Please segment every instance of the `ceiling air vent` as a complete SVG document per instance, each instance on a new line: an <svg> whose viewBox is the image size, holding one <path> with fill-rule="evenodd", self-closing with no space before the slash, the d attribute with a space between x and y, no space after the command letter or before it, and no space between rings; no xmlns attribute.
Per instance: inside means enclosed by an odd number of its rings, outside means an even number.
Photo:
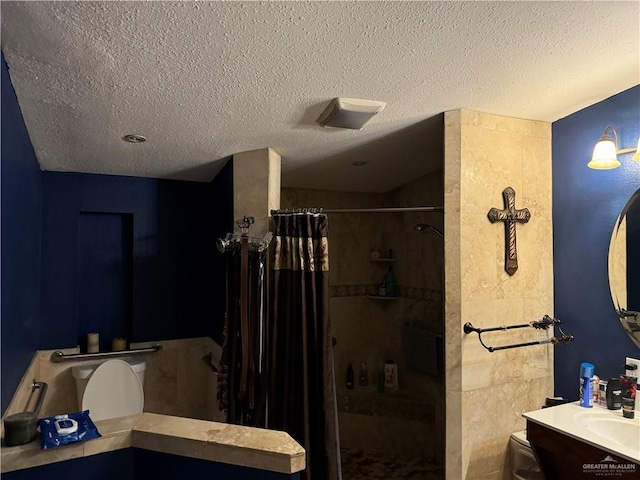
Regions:
<svg viewBox="0 0 640 480"><path fill-rule="evenodd" d="M321 125L327 127L332 127L361 130L377 113L382 111L385 107L387 103L378 101L349 98L334 98L329 104L320 116L317 121Z"/></svg>

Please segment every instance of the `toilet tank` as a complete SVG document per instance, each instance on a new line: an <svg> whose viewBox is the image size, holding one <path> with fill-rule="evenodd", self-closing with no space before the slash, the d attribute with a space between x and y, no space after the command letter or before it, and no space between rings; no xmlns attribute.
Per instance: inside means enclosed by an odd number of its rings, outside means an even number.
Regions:
<svg viewBox="0 0 640 480"><path fill-rule="evenodd" d="M77 396L78 410L81 409L84 392L89 379L98 366L108 360L117 359L127 362L132 368L138 377L144 390L144 385L146 366L146 361L140 358L126 357L111 357L101 361L82 363L72 367L72 376L74 377L76 384L76 392Z"/></svg>

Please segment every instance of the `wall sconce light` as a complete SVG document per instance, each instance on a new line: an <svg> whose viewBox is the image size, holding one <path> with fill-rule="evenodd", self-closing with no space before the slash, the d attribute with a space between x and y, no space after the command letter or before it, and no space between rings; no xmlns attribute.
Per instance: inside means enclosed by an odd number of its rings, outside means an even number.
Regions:
<svg viewBox="0 0 640 480"><path fill-rule="evenodd" d="M598 141L594 149L591 161L587 164L589 168L600 170L604 170L617 168L620 164L617 155L625 154L629 153L636 152L631 160L640 161L640 138L639 138L637 147L618 149L618 138L617 133L613 126L607 125L603 134ZM610 134L613 134L613 139Z"/></svg>

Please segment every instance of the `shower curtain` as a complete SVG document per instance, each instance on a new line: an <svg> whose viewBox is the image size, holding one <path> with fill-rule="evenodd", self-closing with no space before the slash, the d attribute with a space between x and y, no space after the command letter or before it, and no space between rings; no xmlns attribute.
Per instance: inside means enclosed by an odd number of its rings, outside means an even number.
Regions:
<svg viewBox="0 0 640 480"><path fill-rule="evenodd" d="M269 344L268 427L286 431L304 447L306 452L307 466L302 475L302 480L341 480L336 400L329 311L329 295L328 220L326 215L310 213L274 214L275 255L273 267L273 302L269 323Z"/></svg>

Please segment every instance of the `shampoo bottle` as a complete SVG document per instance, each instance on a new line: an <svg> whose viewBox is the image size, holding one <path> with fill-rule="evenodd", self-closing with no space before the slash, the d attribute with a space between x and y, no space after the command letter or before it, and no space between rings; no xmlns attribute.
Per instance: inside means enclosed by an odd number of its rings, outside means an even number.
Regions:
<svg viewBox="0 0 640 480"><path fill-rule="evenodd" d="M359 376L359 385L362 386L367 386L368 384L368 377L366 361L362 361L360 365Z"/></svg>
<svg viewBox="0 0 640 480"><path fill-rule="evenodd" d="M593 399L592 382L591 380L594 374L594 365L590 363L585 362L581 364L580 375L580 406L587 408L591 408L593 405Z"/></svg>
<svg viewBox="0 0 640 480"><path fill-rule="evenodd" d="M354 370L352 365L351 362L348 366L346 376L346 388L349 389L354 389Z"/></svg>
<svg viewBox="0 0 640 480"><path fill-rule="evenodd" d="M390 297L396 297L396 282L395 277L392 270L392 266L389 266L388 271L385 277L385 296Z"/></svg>
<svg viewBox="0 0 640 480"><path fill-rule="evenodd" d="M384 366L384 375L385 385L384 383L385 388L394 388L395 379L394 375L396 371L395 368L395 360L386 360Z"/></svg>

